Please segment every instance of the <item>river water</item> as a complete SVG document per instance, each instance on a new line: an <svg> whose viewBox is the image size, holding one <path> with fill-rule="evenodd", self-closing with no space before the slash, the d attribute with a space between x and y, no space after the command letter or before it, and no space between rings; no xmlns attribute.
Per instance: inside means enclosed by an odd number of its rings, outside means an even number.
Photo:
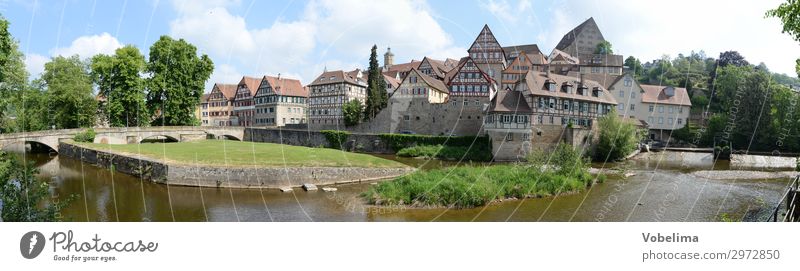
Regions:
<svg viewBox="0 0 800 271"><path fill-rule="evenodd" d="M554 197L504 201L473 209L411 209L367 206L358 195L368 189L371 184L365 183L336 186L337 192L310 191L295 189L292 193L274 190L182 187L157 184L62 157L29 153L24 156L40 169L40 177L49 181L53 198L57 200L74 193L81 196L60 214L68 221L718 221L723 216L736 220L756 221L765 219L780 196L789 180L708 180L692 176L690 171L709 168L692 168L664 163L632 162L625 164L593 165L597 167L624 167L637 174L626 179L611 178L582 192ZM454 162L397 159L392 156L383 156L423 169L453 166ZM715 169L724 169L727 165L720 163Z"/></svg>

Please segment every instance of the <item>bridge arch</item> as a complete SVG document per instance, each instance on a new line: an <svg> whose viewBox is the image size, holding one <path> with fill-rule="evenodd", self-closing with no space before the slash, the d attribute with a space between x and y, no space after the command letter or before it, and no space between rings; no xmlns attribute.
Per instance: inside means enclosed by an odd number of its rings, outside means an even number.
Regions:
<svg viewBox="0 0 800 271"><path fill-rule="evenodd" d="M45 141L33 140L16 140L12 141L0 142L0 149L5 150L11 149L15 146L28 153L28 145L30 145L30 152L57 153L58 151L58 143L53 144Z"/></svg>
<svg viewBox="0 0 800 271"><path fill-rule="evenodd" d="M180 139L170 135L164 134L156 134L141 138L138 143L159 142L180 142ZM163 138L165 140L159 140L159 137Z"/></svg>
<svg viewBox="0 0 800 271"><path fill-rule="evenodd" d="M208 133L207 136L208 139L219 139L232 140L241 141L243 140L235 135L227 134L220 134Z"/></svg>

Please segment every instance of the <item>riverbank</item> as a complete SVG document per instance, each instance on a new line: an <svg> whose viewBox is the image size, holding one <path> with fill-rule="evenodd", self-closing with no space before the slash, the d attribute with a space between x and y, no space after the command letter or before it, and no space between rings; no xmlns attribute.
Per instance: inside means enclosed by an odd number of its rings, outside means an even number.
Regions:
<svg viewBox="0 0 800 271"><path fill-rule="evenodd" d="M149 181L171 185L210 187L253 188L266 188L299 187L306 183L320 185L360 182L392 178L413 172L415 169L397 162L367 155L343 152L337 150L287 146L287 151L301 152L277 158L270 157L270 153L258 152L274 146L261 146L261 144L276 145L268 143L217 142L201 144L189 142L182 146L178 143L154 144L141 144L142 151L139 155L114 149L130 150L137 145L112 145L77 143L69 141L59 143L59 151L61 155L117 172L128 174ZM229 164L209 163L206 157L200 162L193 164L182 160L189 156L185 147L190 145L198 153L209 153L215 156L221 156L224 150L208 149L223 143L233 147L226 155L230 156ZM256 153L250 153L250 157L256 157L254 161L264 164L244 164L242 143L251 149L256 149ZM290 159L296 155L313 155L318 159L302 161ZM149 156L160 148L166 159L156 159ZM320 151L329 156L328 160L318 157ZM282 165L276 162L268 163L270 159L274 161L287 161ZM367 162L363 165L355 166L358 162ZM195 156L199 162L200 156Z"/></svg>

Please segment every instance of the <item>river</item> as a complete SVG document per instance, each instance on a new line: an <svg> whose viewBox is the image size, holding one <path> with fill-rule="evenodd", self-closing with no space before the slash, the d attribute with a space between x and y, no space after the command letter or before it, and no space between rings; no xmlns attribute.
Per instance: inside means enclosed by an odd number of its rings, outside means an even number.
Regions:
<svg viewBox="0 0 800 271"><path fill-rule="evenodd" d="M397 207L378 207L365 205L359 195L371 185L367 183L338 185L336 192L308 191L297 188L291 193L274 190L182 187L157 184L82 163L76 160L44 154L27 153L25 159L34 163L40 169L40 177L49 181L52 198L58 200L74 193L81 196L61 213L66 221L718 221L723 215L734 220L756 221L765 219L790 180L709 180L691 176L690 171L709 168L691 168L665 163L629 162L625 164L594 164L595 167L624 167L637 174L626 179L611 178L582 192L554 197L504 201L473 209L408 209ZM383 156L423 169L453 166L454 162L396 158ZM726 165L721 163L715 169L725 169Z"/></svg>

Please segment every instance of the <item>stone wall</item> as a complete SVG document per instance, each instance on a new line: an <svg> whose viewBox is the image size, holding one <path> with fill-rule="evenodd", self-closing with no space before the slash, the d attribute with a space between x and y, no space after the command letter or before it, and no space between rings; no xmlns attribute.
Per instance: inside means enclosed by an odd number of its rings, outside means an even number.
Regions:
<svg viewBox="0 0 800 271"><path fill-rule="evenodd" d="M323 133L319 131L282 129L270 128L246 128L244 141L262 142L300 146L313 147L326 147L330 144ZM387 143L376 134L355 133L351 133L348 137L343 147L348 151L354 151L368 153L384 153L382 154L395 153Z"/></svg>
<svg viewBox="0 0 800 271"><path fill-rule="evenodd" d="M59 143L59 156L66 157L82 161L93 165L138 177L155 182L165 182L168 175L168 166L164 163L142 157L137 157L121 155L110 152L103 151L86 148L66 142Z"/></svg>
<svg viewBox="0 0 800 271"><path fill-rule="evenodd" d="M150 181L172 185L216 187L251 188L265 188L298 187L306 183L321 185L356 182L392 178L412 172L416 169L410 167L394 168L329 167L238 167L204 166L172 164L162 162L143 157L128 156L94 149L86 148L63 141L59 146L59 152L61 156L71 158L101 167L138 177Z"/></svg>

